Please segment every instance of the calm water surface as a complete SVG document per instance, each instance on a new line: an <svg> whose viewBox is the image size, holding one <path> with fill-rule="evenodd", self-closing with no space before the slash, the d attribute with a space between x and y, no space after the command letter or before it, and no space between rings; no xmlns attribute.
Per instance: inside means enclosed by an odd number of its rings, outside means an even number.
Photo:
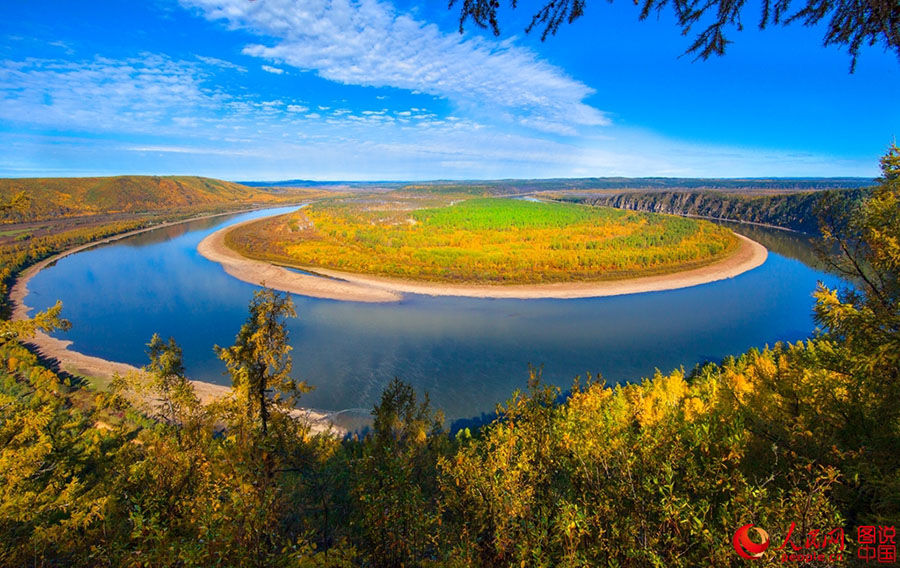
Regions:
<svg viewBox="0 0 900 568"><path fill-rule="evenodd" d="M732 279L686 289L606 298L565 300L504 300L407 295L399 304L367 304L294 297L299 317L289 322L296 376L317 387L302 400L305 406L342 413L345 420L366 416L389 381L396 376L427 392L450 420L487 413L527 381L527 364L543 365L544 377L566 389L577 374L600 373L610 382L628 381L651 375L657 368L665 372L783 340L794 341L808 337L813 330L811 293L819 279L834 287L840 281L804 263L812 258L803 237L780 231L741 226L735 228L771 248L765 265ZM139 366L146 364L145 346L154 332L175 337L183 349L190 377L227 385L224 367L213 354L212 345L230 345L244 319L255 287L228 276L220 266L200 256L195 247L205 236L227 224L294 209L284 208L198 221L149 232L66 257L32 278L27 304L43 310L60 298L73 329L57 336L72 340L76 351Z"/></svg>

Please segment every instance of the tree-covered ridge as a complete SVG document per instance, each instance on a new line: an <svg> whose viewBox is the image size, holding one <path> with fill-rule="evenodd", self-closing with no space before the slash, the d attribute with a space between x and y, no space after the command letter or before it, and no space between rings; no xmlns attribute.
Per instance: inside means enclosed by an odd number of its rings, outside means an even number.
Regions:
<svg viewBox="0 0 900 568"><path fill-rule="evenodd" d="M559 192L548 192L543 196L565 202L578 203L640 211L646 211L775 226L813 234L818 232L818 207L824 197L825 192L755 193L747 194L704 190L694 191ZM849 199L858 199L864 190L840 190Z"/></svg>
<svg viewBox="0 0 900 568"><path fill-rule="evenodd" d="M28 266L68 249L118 234L149 227L153 224L153 219L144 218L105 224L98 226L90 226L66 230L44 236L32 237L26 232L23 238L17 238L14 242L0 245L0 294L3 298L0 302L0 317L10 317L7 293L15 277Z"/></svg>
<svg viewBox="0 0 900 568"><path fill-rule="evenodd" d="M68 249L134 230L144 229L166 222L184 220L192 217L219 214L251 207L289 203L332 196L336 193L316 190L294 190L279 192L268 192L210 179L185 177L157 178L145 176L122 176L113 178L0 179L0 278L0 316L9 316L7 292L15 276L29 266ZM133 187L137 193L119 192L122 187Z"/></svg>
<svg viewBox="0 0 900 568"><path fill-rule="evenodd" d="M2 222L7 223L41 220L67 216L127 212L132 213L168 211L181 208L255 202L273 202L283 197L264 190L215 179L186 176L117 176L113 177L79 178L34 178L0 179L0 201L8 200L13 196L24 192L30 199L28 206L3 213Z"/></svg>
<svg viewBox="0 0 900 568"><path fill-rule="evenodd" d="M803 192L819 190L855 189L870 187L875 181L871 178L852 177L804 178L684 178L662 177L594 177L590 178L557 178L456 181L445 180L410 182L394 181L386 182L333 181L323 182L304 180L293 180L258 182L239 182L252 187L336 190L362 193L395 191L440 194L462 194L472 196L520 195L546 191L586 191L609 190L634 191L683 191L708 190L751 195L776 192Z"/></svg>
<svg viewBox="0 0 900 568"><path fill-rule="evenodd" d="M706 222L677 217L580 206L495 198L470 199L458 198L436 207L411 200L404 206L385 206L352 200L316 204L284 218L259 222L235 229L226 236L228 244L248 256L311 268L326 268L377 275L437 281L506 284L618 279L677 271L702 266L723 258L735 251L739 243L730 231Z"/></svg>
<svg viewBox="0 0 900 568"><path fill-rule="evenodd" d="M803 192L822 190L857 189L871 186L875 180L868 178L686 178L652 177L631 178L623 177L596 177L587 178L510 179L506 180L420 182L413 184L377 184L387 188L426 191L437 193L457 193L473 195L505 195L528 194L547 191L592 191L609 190L634 191L701 191L706 190L749 195L757 194Z"/></svg>

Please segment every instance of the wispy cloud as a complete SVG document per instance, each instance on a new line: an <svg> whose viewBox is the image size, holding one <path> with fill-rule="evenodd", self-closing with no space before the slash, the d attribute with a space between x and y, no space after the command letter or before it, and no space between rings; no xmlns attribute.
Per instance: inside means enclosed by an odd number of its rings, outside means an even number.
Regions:
<svg viewBox="0 0 900 568"><path fill-rule="evenodd" d="M125 146L119 149L130 152L176 154L211 155L237 157L250 157L259 156L262 151L238 150L224 150L212 148L179 146L162 146Z"/></svg>
<svg viewBox="0 0 900 568"><path fill-rule="evenodd" d="M59 40L48 42L47 45L59 48L63 50L66 54L71 55L75 53L71 46L66 42Z"/></svg>
<svg viewBox="0 0 900 568"><path fill-rule="evenodd" d="M262 65L261 67L263 71L265 71L269 73L276 74L280 75L286 73L283 69L275 67L268 65Z"/></svg>
<svg viewBox="0 0 900 568"><path fill-rule="evenodd" d="M0 155L0 173L69 172L83 174L136 172L187 173L233 178L406 179L634 175L845 175L863 170L860 165L813 154L786 157L784 152L694 146L665 139L636 136L614 126L604 130L604 138L559 139L474 119L466 113L447 115L422 106L397 108L380 101L370 109L331 100L301 100L255 91L249 74L234 75L229 68L202 59L186 61L155 54L123 59L97 58L79 61L33 59L0 61L0 145L10 150ZM217 73L228 73L228 81L217 82ZM520 120L542 120L534 112Z"/></svg>
<svg viewBox="0 0 900 568"><path fill-rule="evenodd" d="M473 156L486 156L485 152L499 143L499 137L516 149L492 149L498 158L508 159L515 154L526 155L537 146L547 146L540 138L481 133L486 127L472 120L443 118L421 107L403 110L343 108L294 100L267 99L236 84L232 93L219 87L207 67L224 67L216 62L175 60L158 54L144 54L140 57L117 60L99 57L84 61L33 59L0 62L0 120L21 128L98 134L114 138L127 137L133 142L117 149L129 152L221 156L280 155L287 162L296 163L296 156L330 155L336 160L360 159L369 164L459 153L461 147ZM390 156L393 151L407 152L402 156Z"/></svg>
<svg viewBox="0 0 900 568"><path fill-rule="evenodd" d="M437 27L396 11L390 4L377 0L270 0L255 2L244 0L181 0L185 5L197 8L208 19L226 21L230 27L246 29L271 39L268 44L253 44L245 47L244 53L277 63L316 72L325 79L345 84L379 87L395 87L446 98L459 107L474 112L503 117L528 128L562 134L575 134L578 127L609 124L609 120L603 113L583 101L594 92L591 88L567 75L564 71L538 58L533 52L510 41L500 42L443 33Z"/></svg>
<svg viewBox="0 0 900 568"><path fill-rule="evenodd" d="M248 69L232 62L213 57L196 55L196 59L206 64L226 69L232 69L242 73L246 73Z"/></svg>
<svg viewBox="0 0 900 568"><path fill-rule="evenodd" d="M0 60L0 120L25 126L85 132L135 133L163 136L215 136L223 131L252 130L259 133L260 129L279 130L290 123L280 124L280 117L289 113L296 118L308 109L297 101L264 99L255 93L238 88L236 93L226 91L217 83L215 74L222 68L241 71L241 67L215 58L197 57L197 61L176 60L160 54L143 54L138 57L115 59L102 57L81 61L32 58L20 61Z"/></svg>
<svg viewBox="0 0 900 568"><path fill-rule="evenodd" d="M84 62L33 59L0 62L0 120L57 128L85 128L89 130L141 130L154 126L177 126L180 121L211 112L219 103L215 95L201 88L199 74L195 66L156 55L147 55L139 58L115 60L100 57Z"/></svg>

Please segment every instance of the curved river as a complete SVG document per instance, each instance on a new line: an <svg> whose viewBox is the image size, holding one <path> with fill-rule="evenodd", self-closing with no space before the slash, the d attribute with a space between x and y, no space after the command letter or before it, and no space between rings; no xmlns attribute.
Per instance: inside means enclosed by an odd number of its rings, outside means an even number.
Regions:
<svg viewBox="0 0 900 568"><path fill-rule="evenodd" d="M567 389L576 375L599 372L609 382L639 380L659 369L665 372L785 340L794 341L808 337L813 331L811 294L819 280L835 288L840 280L811 266L813 258L804 237L781 231L735 225L736 230L767 245L771 253L763 266L729 280L678 290L593 299L555 300L503 300L408 295L398 304L364 304L294 296L298 317L289 322L295 374L317 388L302 399L303 406L338 412L336 421L350 427L363 421L389 381L397 376L429 394L450 421L487 414L526 383L528 364L543 365L543 378ZM220 266L200 256L195 248L204 237L227 224L295 209L291 207L195 221L143 233L63 258L36 275L29 284L28 306L42 310L61 298L73 329L57 336L72 340L75 351L140 366L146 364L145 346L154 332L174 337L183 348L190 377L223 385L229 382L211 347L231 344L244 319L255 287L228 276Z"/></svg>

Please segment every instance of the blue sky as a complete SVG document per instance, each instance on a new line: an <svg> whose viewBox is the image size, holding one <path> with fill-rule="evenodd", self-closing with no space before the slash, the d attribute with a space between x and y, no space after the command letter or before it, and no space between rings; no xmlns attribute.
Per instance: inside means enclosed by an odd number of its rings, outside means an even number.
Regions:
<svg viewBox="0 0 900 568"><path fill-rule="evenodd" d="M745 31L732 33L733 44L725 57L696 62L683 54L692 38L682 36L668 13L641 23L632 2L592 0L584 17L545 42L523 32L535 3L521 2L517 12L507 11L499 39L470 25L463 36L457 33L457 13L438 0L157 0L145 2L30 2L4 2L0 17L0 177L138 174L194 174L237 180L281 179L400 180L613 176L875 176L878 158L900 132L900 61L879 47L864 49L855 74L848 74L850 59L840 48L822 48L823 29L794 26L756 31L757 5L749 1Z"/></svg>

